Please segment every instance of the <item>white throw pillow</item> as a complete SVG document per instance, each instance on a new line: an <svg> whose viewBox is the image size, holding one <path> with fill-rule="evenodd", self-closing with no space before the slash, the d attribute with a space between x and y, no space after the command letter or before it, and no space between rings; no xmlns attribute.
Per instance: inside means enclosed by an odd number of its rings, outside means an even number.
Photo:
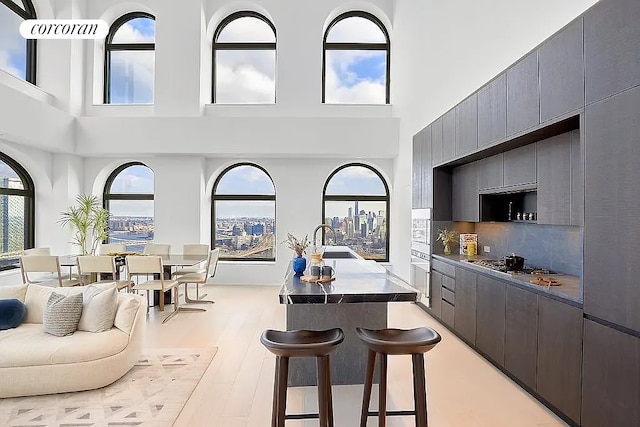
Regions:
<svg viewBox="0 0 640 427"><path fill-rule="evenodd" d="M85 287L83 294L83 311L78 326L78 330L90 332L103 332L109 330L113 327L117 308L117 290L114 283L100 285L89 285Z"/></svg>
<svg viewBox="0 0 640 427"><path fill-rule="evenodd" d="M9 286L0 286L0 299L10 299L14 298L19 300L24 303L27 289L27 285L11 285Z"/></svg>

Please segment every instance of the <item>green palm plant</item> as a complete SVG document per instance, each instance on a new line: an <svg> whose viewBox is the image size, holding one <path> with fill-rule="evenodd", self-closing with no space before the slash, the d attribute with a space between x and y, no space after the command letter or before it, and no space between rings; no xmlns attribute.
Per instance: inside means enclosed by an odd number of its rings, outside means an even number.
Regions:
<svg viewBox="0 0 640 427"><path fill-rule="evenodd" d="M63 227L69 225L75 232L72 243L80 247L81 255L94 255L99 243L108 237L109 216L109 212L103 208L99 200L96 196L90 196L81 194L76 197L76 206L70 206L66 212L62 212L59 222Z"/></svg>

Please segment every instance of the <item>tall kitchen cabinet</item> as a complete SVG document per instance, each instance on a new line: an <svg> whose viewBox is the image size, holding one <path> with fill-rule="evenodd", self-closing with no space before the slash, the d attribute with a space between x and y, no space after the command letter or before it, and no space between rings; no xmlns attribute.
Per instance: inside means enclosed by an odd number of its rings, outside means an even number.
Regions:
<svg viewBox="0 0 640 427"><path fill-rule="evenodd" d="M640 134L640 19L640 2L633 0L603 0L584 14L584 38L586 106L584 119L585 169L584 246L583 290L584 294L584 341L582 426L588 427L640 425L640 288L638 284L640 269L636 254L640 252L640 228L638 224L638 201L640 197L640 146L637 139Z"/></svg>
<svg viewBox="0 0 640 427"><path fill-rule="evenodd" d="M507 136L513 135L540 124L539 115L540 99L538 87L538 51L535 50L507 71Z"/></svg>
<svg viewBox="0 0 640 427"><path fill-rule="evenodd" d="M453 170L452 183L452 215L453 221L479 222L479 191L478 162L472 162L457 167Z"/></svg>
<svg viewBox="0 0 640 427"><path fill-rule="evenodd" d="M431 124L413 136L412 164L412 208L432 208L433 183L432 162L432 135Z"/></svg>

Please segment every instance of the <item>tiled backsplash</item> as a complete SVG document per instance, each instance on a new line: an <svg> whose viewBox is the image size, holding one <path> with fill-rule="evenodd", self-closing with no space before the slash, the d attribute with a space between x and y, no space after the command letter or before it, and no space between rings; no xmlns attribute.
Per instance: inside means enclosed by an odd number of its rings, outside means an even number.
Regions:
<svg viewBox="0 0 640 427"><path fill-rule="evenodd" d="M532 265L571 275L580 276L582 268L582 228L574 226L543 225L520 223L481 222L475 224L475 231L478 235L478 246L481 254L484 246L490 246L491 252L485 255L497 258L513 253L525 257L525 265Z"/></svg>

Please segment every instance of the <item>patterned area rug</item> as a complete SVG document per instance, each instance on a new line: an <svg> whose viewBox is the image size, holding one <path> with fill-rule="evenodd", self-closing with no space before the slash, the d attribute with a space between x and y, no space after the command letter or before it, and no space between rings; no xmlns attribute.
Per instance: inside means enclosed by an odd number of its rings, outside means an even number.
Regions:
<svg viewBox="0 0 640 427"><path fill-rule="evenodd" d="M217 348L172 348L168 349L148 349L131 371L113 384L96 390L49 395L0 399L0 426L15 427L71 427L150 426L154 427L171 426L175 421L217 352Z"/></svg>

